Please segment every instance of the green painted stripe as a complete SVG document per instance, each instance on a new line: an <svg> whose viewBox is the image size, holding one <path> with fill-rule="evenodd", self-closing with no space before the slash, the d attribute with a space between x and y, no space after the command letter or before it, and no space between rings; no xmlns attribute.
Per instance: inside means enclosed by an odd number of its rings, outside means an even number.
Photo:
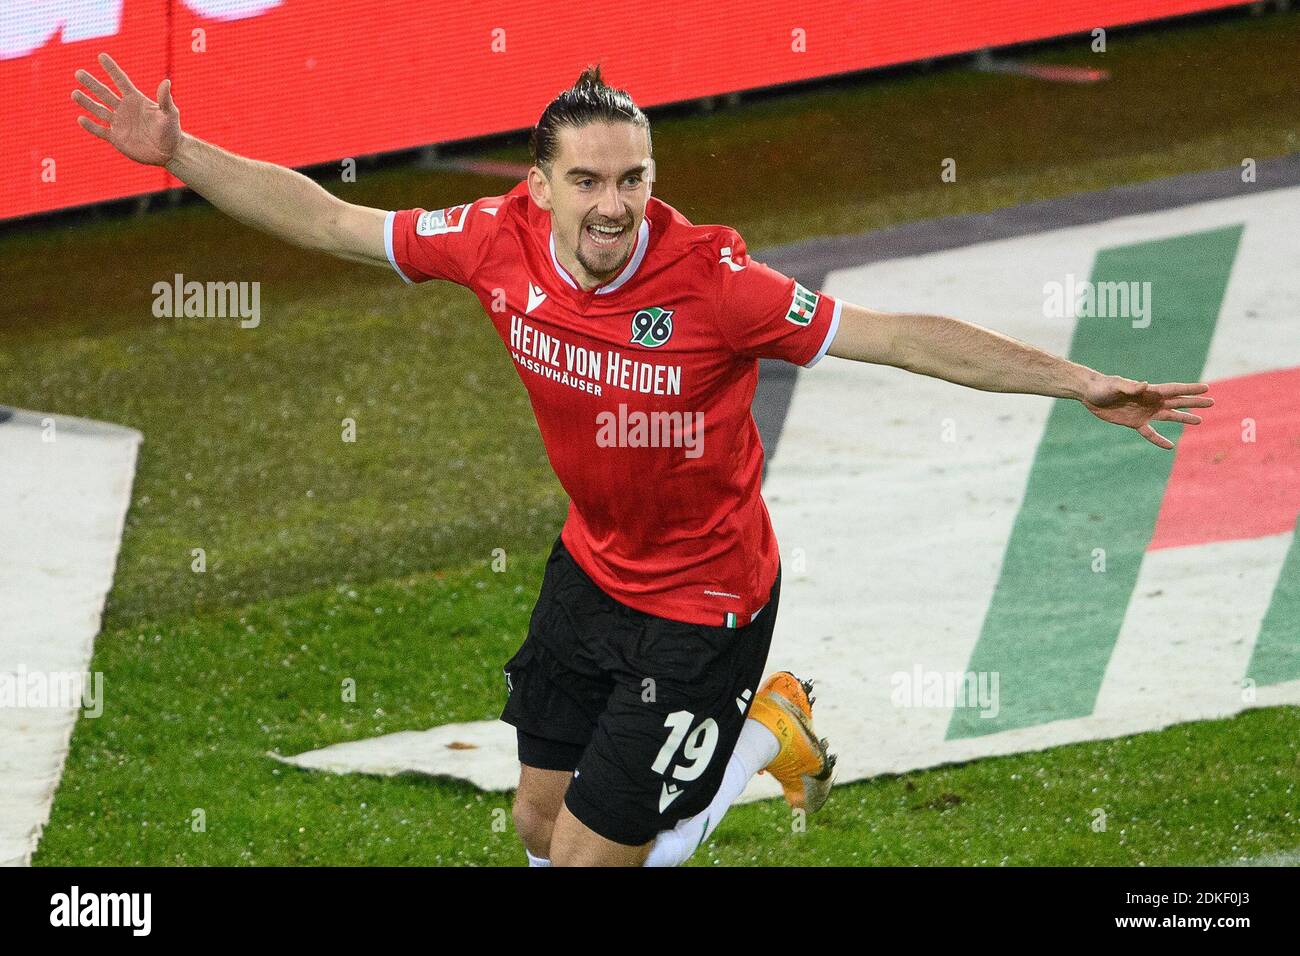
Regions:
<svg viewBox="0 0 1300 956"><path fill-rule="evenodd" d="M1055 402L1030 472L1025 497L1011 533L998 582L968 669L999 674L999 708L995 717L983 718L975 706L956 709L947 731L947 739L971 737L1090 714L1121 627L1170 472L1174 455L1151 445L1131 431L1099 422L1077 401ZM1150 381L1195 381L1200 377L1242 230L1241 225L1099 251L1091 278L1093 282L1150 282L1150 326L1136 329L1129 318L1079 317L1070 350L1070 359L1107 372ZM1162 422L1158 429L1176 441L1181 427ZM1093 571L1099 548L1104 550L1105 573Z"/></svg>
<svg viewBox="0 0 1300 956"><path fill-rule="evenodd" d="M1300 679L1300 519L1267 611L1263 619L1247 674L1259 686L1271 685Z"/></svg>

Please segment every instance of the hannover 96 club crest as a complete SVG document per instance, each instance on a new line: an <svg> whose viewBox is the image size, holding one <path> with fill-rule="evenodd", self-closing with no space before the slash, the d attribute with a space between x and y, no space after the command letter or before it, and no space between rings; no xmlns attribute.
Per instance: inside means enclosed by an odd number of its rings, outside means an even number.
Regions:
<svg viewBox="0 0 1300 956"><path fill-rule="evenodd" d="M668 341L672 333L672 310L666 310L660 307L650 307L639 311L633 316L631 326L632 333L631 342L650 348L660 347Z"/></svg>

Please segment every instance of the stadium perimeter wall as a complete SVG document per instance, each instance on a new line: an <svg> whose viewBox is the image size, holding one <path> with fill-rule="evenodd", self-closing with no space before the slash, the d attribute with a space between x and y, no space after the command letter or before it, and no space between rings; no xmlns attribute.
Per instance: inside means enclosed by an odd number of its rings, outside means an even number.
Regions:
<svg viewBox="0 0 1300 956"><path fill-rule="evenodd" d="M161 191L182 185L163 169L135 165L79 130L70 96L76 68L95 68L95 55L107 50L151 97L162 77L171 77L186 129L238 153L295 168L501 133L531 127L541 106L590 62L602 62L607 78L649 107L1241 5L1241 0L956 0L936 6L896 0L824 3L759 0L734 9L694 0L630 8L608 0L569 6L522 0L201 0L7 0L0 21L0 84L11 107L0 142L0 221Z"/></svg>

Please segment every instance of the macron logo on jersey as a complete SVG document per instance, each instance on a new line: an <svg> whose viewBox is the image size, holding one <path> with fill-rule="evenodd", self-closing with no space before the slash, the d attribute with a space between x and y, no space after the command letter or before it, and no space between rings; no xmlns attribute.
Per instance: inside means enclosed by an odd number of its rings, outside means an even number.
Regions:
<svg viewBox="0 0 1300 956"><path fill-rule="evenodd" d="M663 782L662 787L659 804L659 811L661 814L685 791L675 784L670 784Z"/></svg>
<svg viewBox="0 0 1300 956"><path fill-rule="evenodd" d="M734 272L742 271L746 265L734 263L731 258L732 248L728 246L720 249L720 264L725 264Z"/></svg>
<svg viewBox="0 0 1300 956"><path fill-rule="evenodd" d="M529 314L547 298L546 295L541 288L530 281L528 285L528 303L525 314Z"/></svg>

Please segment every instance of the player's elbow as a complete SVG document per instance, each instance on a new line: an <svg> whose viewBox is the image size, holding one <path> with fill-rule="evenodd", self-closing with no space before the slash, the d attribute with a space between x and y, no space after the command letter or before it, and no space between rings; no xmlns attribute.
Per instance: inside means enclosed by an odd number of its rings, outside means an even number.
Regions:
<svg viewBox="0 0 1300 956"><path fill-rule="evenodd" d="M381 210L357 206L330 196L331 201L315 218L314 228L308 230L303 244L310 248L344 259L375 264L386 264L387 256L384 240L384 224L387 214Z"/></svg>

